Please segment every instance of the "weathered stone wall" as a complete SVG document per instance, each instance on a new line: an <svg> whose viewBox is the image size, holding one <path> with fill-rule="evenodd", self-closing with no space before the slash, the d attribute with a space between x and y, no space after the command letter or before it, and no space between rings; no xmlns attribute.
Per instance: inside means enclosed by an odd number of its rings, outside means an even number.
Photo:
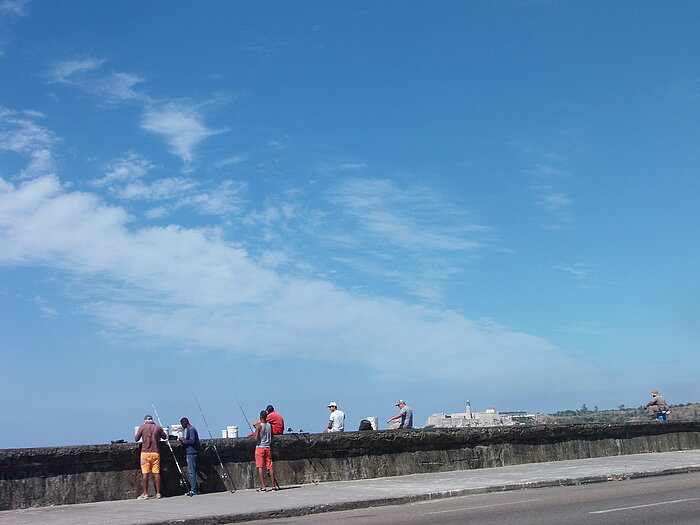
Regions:
<svg viewBox="0 0 700 525"><path fill-rule="evenodd" d="M652 452L700 449L700 422L655 422L651 423L516 426L508 427L353 432L339 434L296 434L276 436L273 446L276 476L281 485L493 467L538 462ZM140 492L139 444L125 444L0 450L0 510L37 506L135 498ZM251 438L203 440L204 449L198 461L202 492L211 492L254 487L256 476L253 460L254 444ZM168 447L162 446L163 496L182 494L178 472ZM184 450L178 442L171 442L179 462L185 470ZM218 451L229 478L224 482L214 446Z"/></svg>

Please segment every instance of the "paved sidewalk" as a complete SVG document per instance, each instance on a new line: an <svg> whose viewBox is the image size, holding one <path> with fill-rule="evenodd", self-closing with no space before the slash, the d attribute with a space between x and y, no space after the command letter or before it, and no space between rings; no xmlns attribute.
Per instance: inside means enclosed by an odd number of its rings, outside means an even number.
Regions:
<svg viewBox="0 0 700 525"><path fill-rule="evenodd" d="M487 492L560 485L600 482L630 478L700 471L700 450L619 456L429 474L423 474L352 481L290 486L276 492L258 493L253 490L239 490L235 493L216 493L190 497L182 496L146 501L128 500L4 511L0 512L0 525L9 524L18 525L44 523L55 525L96 525L169 524L200 525L221 524L383 505Z"/></svg>

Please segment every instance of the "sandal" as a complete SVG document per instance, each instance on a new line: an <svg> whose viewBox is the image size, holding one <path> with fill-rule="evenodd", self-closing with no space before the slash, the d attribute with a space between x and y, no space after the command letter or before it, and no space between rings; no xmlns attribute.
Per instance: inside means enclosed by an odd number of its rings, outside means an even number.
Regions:
<svg viewBox="0 0 700 525"><path fill-rule="evenodd" d="M255 491L257 492L267 492L267 490L262 488L260 488Z"/></svg>

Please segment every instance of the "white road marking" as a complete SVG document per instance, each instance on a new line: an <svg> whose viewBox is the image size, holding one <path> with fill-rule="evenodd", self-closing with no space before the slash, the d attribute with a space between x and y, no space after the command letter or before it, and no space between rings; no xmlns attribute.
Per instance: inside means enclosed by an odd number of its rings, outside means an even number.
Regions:
<svg viewBox="0 0 700 525"><path fill-rule="evenodd" d="M514 502L509 502L478 506L468 507L463 507L459 509L437 511L425 513L429 515L432 514L437 514L458 512L462 512L466 510L471 510L488 508L505 506L538 501L542 499L531 499Z"/></svg>
<svg viewBox="0 0 700 525"><path fill-rule="evenodd" d="M694 501L700 499L700 498L688 498L686 499L674 500L654 503L634 506L617 508L610 509L597 511L591 511L590 514L599 514L613 512L635 509L663 505L685 502L690 501Z"/></svg>

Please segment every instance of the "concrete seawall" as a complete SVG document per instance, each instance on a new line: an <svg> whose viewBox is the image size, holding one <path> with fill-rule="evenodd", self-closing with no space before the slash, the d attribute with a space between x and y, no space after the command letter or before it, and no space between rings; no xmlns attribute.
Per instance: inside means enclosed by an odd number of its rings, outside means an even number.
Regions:
<svg viewBox="0 0 700 525"><path fill-rule="evenodd" d="M508 427L352 432L341 434L296 434L277 436L273 444L276 474L282 485L473 469L530 463L653 452L700 449L700 422L517 426ZM0 450L0 510L134 498L140 493L139 444L125 444ZM254 445L251 438L204 440L199 465L202 492L211 492L254 487L256 475L252 460ZM178 481L179 475L169 450L164 444L162 452L163 496L183 494ZM222 481L214 444L234 485L227 487ZM184 466L184 451L178 442L172 442L176 457Z"/></svg>

